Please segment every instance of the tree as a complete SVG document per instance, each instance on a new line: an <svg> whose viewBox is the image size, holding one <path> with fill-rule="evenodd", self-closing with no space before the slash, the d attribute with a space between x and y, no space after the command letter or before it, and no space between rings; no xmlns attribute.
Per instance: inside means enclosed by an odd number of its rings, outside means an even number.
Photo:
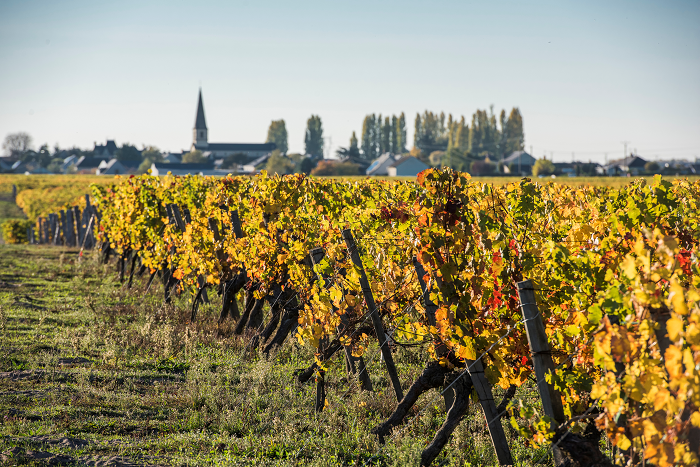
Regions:
<svg viewBox="0 0 700 467"><path fill-rule="evenodd" d="M142 153L143 162L139 166L137 171L140 173L147 173L151 167L153 163L160 163L164 161L163 156L159 149L153 146L148 146Z"/></svg>
<svg viewBox="0 0 700 467"><path fill-rule="evenodd" d="M546 159L538 159L535 163L532 169L532 175L536 177L542 175L542 176L554 174L556 168L552 162Z"/></svg>
<svg viewBox="0 0 700 467"><path fill-rule="evenodd" d="M288 136L286 128L285 122L282 118L281 120L272 121L269 128L266 143L274 143L276 147L282 154L286 154L288 150Z"/></svg>
<svg viewBox="0 0 700 467"><path fill-rule="evenodd" d="M381 128L381 147L380 154L383 154L387 152L393 152L392 142L392 136L393 130L390 117L386 116L384 120L384 123Z"/></svg>
<svg viewBox="0 0 700 467"><path fill-rule="evenodd" d="M312 115L307 122L307 127L305 135L305 153L315 158L323 158L323 134L322 123L320 117Z"/></svg>
<svg viewBox="0 0 700 467"><path fill-rule="evenodd" d="M402 154L407 152L407 138L406 123L405 114L402 112L399 117L397 123L396 132L395 130L397 143L396 148L396 154Z"/></svg>
<svg viewBox="0 0 700 467"><path fill-rule="evenodd" d="M430 154L429 158L430 164L433 167L438 167L438 168L442 166L446 153L445 151L435 151Z"/></svg>
<svg viewBox="0 0 700 467"><path fill-rule="evenodd" d="M63 161L61 158L55 158L51 160L51 161L46 167L49 172L59 174L57 173L61 173L62 169Z"/></svg>
<svg viewBox="0 0 700 467"><path fill-rule="evenodd" d="M271 174L276 174L283 175L289 173L291 173L294 168L294 163L289 159L283 155L282 155L280 150L276 148L272 153L266 164L266 170Z"/></svg>
<svg viewBox="0 0 700 467"><path fill-rule="evenodd" d="M361 158L361 154L358 145L358 141L355 132L353 132L350 140L350 144L348 148L341 147L336 151L336 155L341 159L345 159L352 158L354 159Z"/></svg>
<svg viewBox="0 0 700 467"><path fill-rule="evenodd" d="M26 164L30 165L34 167L38 166L42 167L46 167L51 163L53 156L52 156L47 144L43 144L37 152L31 149L28 149L20 153L19 154L19 160ZM60 158L62 163L64 158Z"/></svg>
<svg viewBox="0 0 700 467"><path fill-rule="evenodd" d="M293 168L293 173L300 173L309 174L315 166L314 160L310 157L306 155L298 153L292 153L285 156L289 159L292 164Z"/></svg>
<svg viewBox="0 0 700 467"><path fill-rule="evenodd" d="M420 148L424 154L429 154L435 151L446 151L448 147L449 132L445 125L445 113L435 114L426 110L421 117L420 113L416 116L415 125L414 146Z"/></svg>
<svg viewBox="0 0 700 467"><path fill-rule="evenodd" d="M647 173L651 173L655 174L660 172L661 168L657 162L653 161L650 161L645 164L644 168Z"/></svg>
<svg viewBox="0 0 700 467"><path fill-rule="evenodd" d="M19 132L17 133L9 134L7 135L3 144L3 149L8 156L15 157L19 157L25 152L31 149L32 139L30 135L24 132Z"/></svg>
<svg viewBox="0 0 700 467"><path fill-rule="evenodd" d="M524 139L523 122L522 117L518 108L514 106L502 127L504 146L504 154L508 155L515 151L520 151L524 150Z"/></svg>
<svg viewBox="0 0 700 467"><path fill-rule="evenodd" d="M311 175L316 176L332 176L355 175L359 175L359 165L348 162L342 162L330 160L321 160L318 164L311 172Z"/></svg>
<svg viewBox="0 0 700 467"><path fill-rule="evenodd" d="M138 150L135 146L125 143L119 148L117 150L115 154L116 159L120 161L134 161L141 160L141 156L142 152Z"/></svg>
<svg viewBox="0 0 700 467"><path fill-rule="evenodd" d="M470 168L471 173L476 176L488 175L494 173L496 170L496 165L488 161L476 160L471 163Z"/></svg>
<svg viewBox="0 0 700 467"><path fill-rule="evenodd" d="M150 160L151 162L155 162L159 163L164 161L163 156L160 150L153 146L149 146L142 151L141 155L144 160Z"/></svg>
<svg viewBox="0 0 700 467"><path fill-rule="evenodd" d="M377 118L375 114L365 116L363 124L361 148L362 152L362 158L367 161L371 161L377 158L379 150L377 128L377 123L376 125Z"/></svg>
<svg viewBox="0 0 700 467"><path fill-rule="evenodd" d="M409 153L409 155L416 158L420 160L427 160L429 156L425 155L421 149L415 146L414 146Z"/></svg>
<svg viewBox="0 0 700 467"><path fill-rule="evenodd" d="M472 123L470 130L469 144L470 152L474 155L481 157L489 155L495 156L498 152L496 147L499 140L499 133L495 117L493 114L493 108L490 115L486 110L478 110L473 114Z"/></svg>
<svg viewBox="0 0 700 467"><path fill-rule="evenodd" d="M301 160L297 166L295 174L296 173L310 174L312 172L316 165L310 157L306 157Z"/></svg>
<svg viewBox="0 0 700 467"><path fill-rule="evenodd" d="M359 156L360 152L358 146L358 140L354 131L353 132L350 140L350 144L349 151L351 156L355 156L355 157Z"/></svg>
<svg viewBox="0 0 700 467"><path fill-rule="evenodd" d="M250 161L250 157L245 153L234 153L225 157L222 164L222 168L227 169L232 169L239 165L244 165Z"/></svg>
<svg viewBox="0 0 700 467"><path fill-rule="evenodd" d="M209 160L204 156L200 150L193 150L183 155L182 159L182 163L204 163Z"/></svg>

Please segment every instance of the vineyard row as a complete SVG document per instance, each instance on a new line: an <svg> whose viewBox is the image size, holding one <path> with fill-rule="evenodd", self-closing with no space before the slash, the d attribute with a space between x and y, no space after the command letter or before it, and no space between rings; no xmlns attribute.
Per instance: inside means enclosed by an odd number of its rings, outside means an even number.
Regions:
<svg viewBox="0 0 700 467"><path fill-rule="evenodd" d="M301 176L214 179L205 177L130 177L112 186L93 186L94 210L89 204L73 234L68 215L39 220L39 241L56 243L62 237L70 246L93 242L93 229L105 262L116 253L121 280L149 271L149 288L157 276L162 280L166 302L173 292L192 294L191 320L213 289L223 298L219 320L236 319L235 333L252 335L246 346L269 354L291 336L316 350L316 360L296 376L301 383L316 378L316 411L324 410L324 375L337 352L342 354L348 372L363 390L372 390L363 356L370 342L377 341L397 400L396 411L372 432L382 441L401 426L420 395L433 387L450 396L448 416L421 458L426 466L437 456L464 413L472 390L480 401L500 464L513 464L500 421L507 414L522 435L550 448L558 465L566 458L603 465L607 462L594 440L604 432L626 461L671 465L696 465L700 448L700 264L697 253L700 183L638 180L620 189L537 184L527 179L500 188L472 181L466 173L431 169L420 174L417 182L319 180ZM418 379L405 386L393 364L391 345L418 345L431 360ZM533 375L546 414L538 416L513 396ZM505 389L505 397L497 407L493 400L492 385ZM238 309L237 294L243 294L243 310Z"/></svg>

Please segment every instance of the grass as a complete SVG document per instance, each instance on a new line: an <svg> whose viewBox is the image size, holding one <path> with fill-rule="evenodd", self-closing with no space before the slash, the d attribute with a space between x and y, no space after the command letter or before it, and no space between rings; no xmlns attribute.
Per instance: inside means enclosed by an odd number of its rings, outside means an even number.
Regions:
<svg viewBox="0 0 700 467"><path fill-rule="evenodd" d="M25 219L26 217L24 213L16 204L12 199L12 194L0 193L0 226L7 220L16 219ZM3 243L1 231L0 233L0 243Z"/></svg>
<svg viewBox="0 0 700 467"><path fill-rule="evenodd" d="M381 447L370 430L390 415L396 403L375 347L368 350L367 361L375 391L370 393L348 388L342 361L337 359L327 375L328 408L316 416L313 409L315 384L298 385L292 372L313 362L313 351L290 340L270 359L243 352L244 341L232 334L233 322L215 327L216 305L205 305L195 325L188 324L188 302L183 296L164 306L161 287L155 285L144 295L145 278L139 279L129 291L117 281L113 265L98 265L92 252L80 263L75 249L44 246L0 245L0 418L0 451L21 456L27 449L65 456L75 461L127 459L140 464L183 465L361 465ZM420 454L444 420L444 403L434 391L421 397L412 414L428 404L428 408L375 458L370 465L417 465ZM435 465L492 465L496 462L480 407L473 405ZM423 368L422 353L399 349L394 356L405 388ZM545 451L527 447L504 420L512 451L519 465L528 465ZM520 390L518 396L536 404L533 388ZM25 461L6 454L7 463Z"/></svg>

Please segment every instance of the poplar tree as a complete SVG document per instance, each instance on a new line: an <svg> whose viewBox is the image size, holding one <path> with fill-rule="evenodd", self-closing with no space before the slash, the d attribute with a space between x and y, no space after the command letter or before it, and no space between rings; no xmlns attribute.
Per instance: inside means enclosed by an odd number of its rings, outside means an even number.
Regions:
<svg viewBox="0 0 700 467"><path fill-rule="evenodd" d="M391 136L390 151L392 154L396 154L400 153L398 143L398 136L397 132L398 128L398 118L394 115L392 115L391 128Z"/></svg>
<svg viewBox="0 0 700 467"><path fill-rule="evenodd" d="M395 133L396 133L397 143L397 153L403 154L407 152L407 140L406 121L405 114L402 112L398 119L398 121Z"/></svg>
<svg viewBox="0 0 700 467"><path fill-rule="evenodd" d="M453 142L454 147L458 148L461 152L465 154L470 151L469 144L469 126L466 124L464 116L461 116L461 120L457 125L457 129L454 144Z"/></svg>
<svg viewBox="0 0 700 467"><path fill-rule="evenodd" d="M391 143L392 137L392 130L390 116L386 116L384 120L384 124L382 125L381 142L381 149L380 154L383 154L387 152L393 152Z"/></svg>
<svg viewBox="0 0 700 467"><path fill-rule="evenodd" d="M414 126L414 147L419 148L421 140L423 139L423 127L421 117L419 112L416 115Z"/></svg>
<svg viewBox="0 0 700 467"><path fill-rule="evenodd" d="M504 129L506 154L509 154L515 151L520 151L524 150L524 134L522 117L518 108L514 107L511 111L508 118Z"/></svg>
<svg viewBox="0 0 700 467"><path fill-rule="evenodd" d="M351 136L350 143L349 151L351 155L356 157L359 155L358 140L354 131L353 131Z"/></svg>
<svg viewBox="0 0 700 467"><path fill-rule="evenodd" d="M307 127L305 135L305 153L315 158L323 158L323 131L320 116L316 116L312 115L307 122Z"/></svg>
<svg viewBox="0 0 700 467"><path fill-rule="evenodd" d="M371 114L366 116L363 122L362 139L361 146L363 159L369 161L373 160L377 157L376 132L376 121L377 119L375 114Z"/></svg>
<svg viewBox="0 0 700 467"><path fill-rule="evenodd" d="M282 154L286 154L288 150L288 136L286 128L285 122L282 118L282 120L272 121L269 128L266 143L274 143L276 147Z"/></svg>

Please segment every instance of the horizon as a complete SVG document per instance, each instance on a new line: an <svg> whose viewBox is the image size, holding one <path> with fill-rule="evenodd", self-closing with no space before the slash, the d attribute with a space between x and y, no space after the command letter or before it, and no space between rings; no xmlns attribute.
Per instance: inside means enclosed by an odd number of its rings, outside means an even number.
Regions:
<svg viewBox="0 0 700 467"><path fill-rule="evenodd" d="M331 156L339 146L346 147L354 130L359 139L365 114L406 114L409 149L412 145L414 116L426 110L470 119L475 110L493 107L496 113L518 107L523 116L526 152L558 162L581 161L604 162L623 157L623 141L629 141L627 149L649 160L700 158L700 87L700 3L685 1L657 4L650 2L563 4L548 1L525 5L512 2L484 5L473 2L449 2L428 7L416 2L329 4L324 2L206 3L125 2L115 5L70 0L59 4L43 1L26 2L8 1L0 5L0 59L7 71L0 76L0 137L23 130L32 136L36 149L42 144L89 149L108 140L176 152L190 147L199 86L201 86L210 142L264 143L271 120L285 119L289 136L289 152L304 152L303 137L306 121L312 114L321 116Z"/></svg>

